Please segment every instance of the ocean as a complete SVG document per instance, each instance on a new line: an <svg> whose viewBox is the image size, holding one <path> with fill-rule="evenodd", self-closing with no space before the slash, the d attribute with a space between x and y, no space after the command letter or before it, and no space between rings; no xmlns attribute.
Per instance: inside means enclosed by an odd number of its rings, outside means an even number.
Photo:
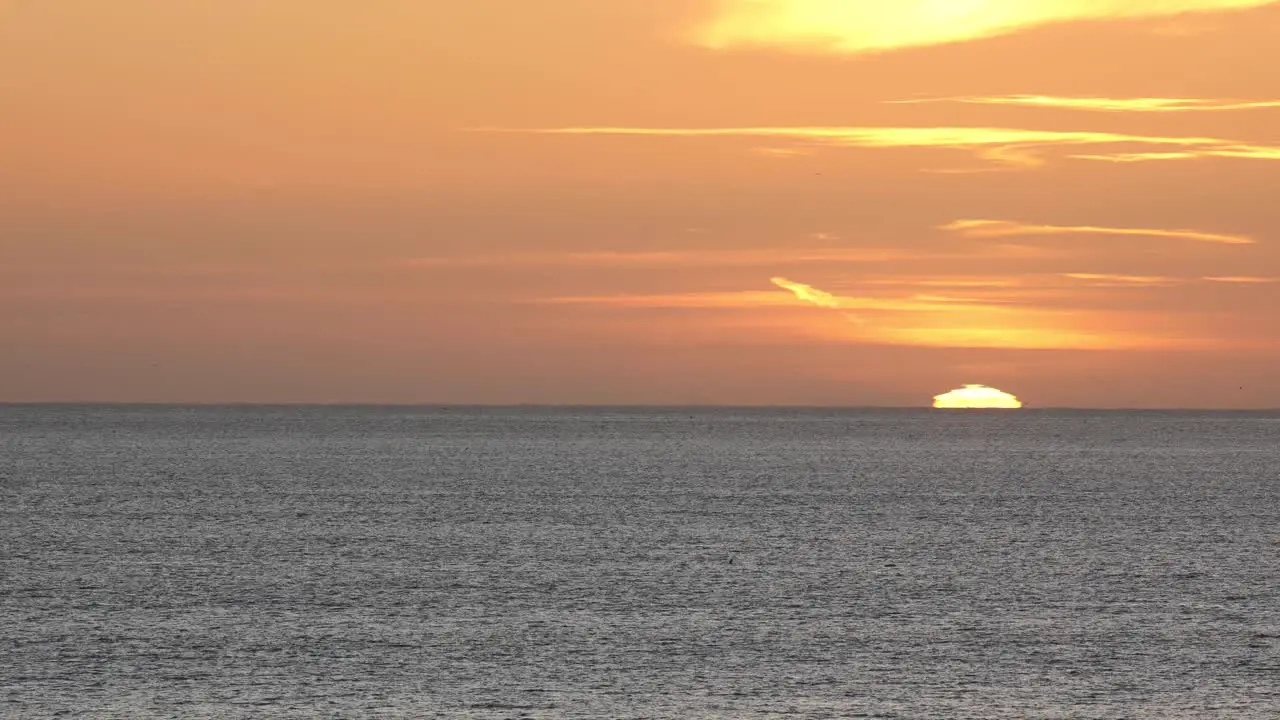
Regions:
<svg viewBox="0 0 1280 720"><path fill-rule="evenodd" d="M862 718L1280 718L1280 413L583 408L0 406L0 718L391 718L732 720Z"/></svg>

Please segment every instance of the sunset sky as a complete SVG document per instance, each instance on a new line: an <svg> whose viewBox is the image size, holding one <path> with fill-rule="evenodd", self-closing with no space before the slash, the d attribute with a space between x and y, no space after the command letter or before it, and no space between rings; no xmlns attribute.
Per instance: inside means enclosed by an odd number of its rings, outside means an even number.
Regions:
<svg viewBox="0 0 1280 720"><path fill-rule="evenodd" d="M1258 0L223 0L0 0L0 401L525 403L929 406L935 395L968 383L1000 387L1030 406L1280 408L1280 18L1280 3Z"/></svg>

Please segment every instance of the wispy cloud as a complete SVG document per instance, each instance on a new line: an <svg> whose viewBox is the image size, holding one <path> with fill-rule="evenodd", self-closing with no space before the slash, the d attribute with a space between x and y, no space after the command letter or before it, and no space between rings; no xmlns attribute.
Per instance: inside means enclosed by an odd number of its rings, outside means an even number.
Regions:
<svg viewBox="0 0 1280 720"><path fill-rule="evenodd" d="M1064 273L1063 277L1075 280L1085 281L1094 286L1105 287L1154 286L1166 286L1178 284L1184 281L1179 278L1160 276L1147 276L1099 273Z"/></svg>
<svg viewBox="0 0 1280 720"><path fill-rule="evenodd" d="M523 129L501 128L472 128L472 132L495 132L568 135L679 137L732 137L789 140L809 146L892 149L915 148L934 148L966 151L995 163L1012 167L1035 167L1043 164L1048 151L1053 148L1078 148L1077 152L1067 155L1073 159L1130 162L1218 157L1263 160L1280 160L1280 145L1259 144L1212 137L1146 135L1084 131L1062 131L983 127L736 127L702 128L586 127Z"/></svg>
<svg viewBox="0 0 1280 720"><path fill-rule="evenodd" d="M546 304L563 305L598 306L631 309L730 309L737 310L771 308L793 308L796 304L796 298L779 292L756 291L735 292L680 293L670 294L633 294L555 297L539 301Z"/></svg>
<svg viewBox="0 0 1280 720"><path fill-rule="evenodd" d="M854 248L771 248L767 249L727 250L691 250L547 253L540 254L520 253L412 258L405 263L411 267L429 268L442 267L562 266L567 267L634 267L638 268L732 266L744 267L815 263L859 264L919 259L927 254L900 249Z"/></svg>
<svg viewBox="0 0 1280 720"><path fill-rule="evenodd" d="M1179 239L1213 243L1239 245L1256 244L1255 240L1247 236L1177 229L1121 228L1090 226L1065 226L1029 224L1010 221L979 219L962 219L940 227L939 229L956 233L964 237L977 238L1083 235L1124 236Z"/></svg>
<svg viewBox="0 0 1280 720"><path fill-rule="evenodd" d="M798 157L813 156L814 150L810 148L798 147L758 147L752 149L752 152L763 157L779 159L792 159Z"/></svg>
<svg viewBox="0 0 1280 720"><path fill-rule="evenodd" d="M695 30L693 41L710 48L775 47L814 53L860 54L960 42L1016 33L1030 28L1073 21L1170 17L1185 13L1237 10L1272 5L1276 0L1165 0L1140 2L1135 0L1004 0L997 2L963 2L959 0L893 0L889 2L854 0L721 0L715 17Z"/></svg>
<svg viewBox="0 0 1280 720"><path fill-rule="evenodd" d="M974 96L897 100L888 102L896 104L953 103L1031 107L1103 112L1143 113L1218 112L1280 108L1280 100L1251 101L1215 99L1070 97L1034 95L1007 95L1003 96Z"/></svg>
<svg viewBox="0 0 1280 720"><path fill-rule="evenodd" d="M961 296L913 295L906 297L855 297L840 295L784 278L774 278L772 283L784 292L755 291L650 295L597 296L552 298L545 303L637 310L785 311L806 305L840 313L848 323L801 325L809 332L817 333L830 340L912 346L1042 349L1106 349L1171 346L1177 342L1111 327L1113 319L1069 309L1050 309Z"/></svg>
<svg viewBox="0 0 1280 720"><path fill-rule="evenodd" d="M972 288L983 289L1020 287L1023 283L1019 278L1005 278L957 276L910 277L900 276L891 278L867 279L865 283L871 285L892 285L897 286L906 285L914 287L931 288Z"/></svg>
<svg viewBox="0 0 1280 720"><path fill-rule="evenodd" d="M1159 161L1188 160L1200 158L1201 154L1193 152L1123 152L1121 153L1084 154L1071 155L1072 159L1100 161L1123 164Z"/></svg>
<svg viewBox="0 0 1280 720"><path fill-rule="evenodd" d="M1280 278L1268 277L1238 276L1219 276L1217 277L1208 277L1202 278L1206 281L1219 283L1240 284L1263 284L1280 283Z"/></svg>
<svg viewBox="0 0 1280 720"><path fill-rule="evenodd" d="M846 301L831 294L806 284L794 282L781 277L775 277L770 280L774 285L792 293L798 300L825 308L847 310ZM851 322L862 324L866 321L860 316L846 311L845 316ZM858 304L859 301L849 301L853 304Z"/></svg>
<svg viewBox="0 0 1280 720"><path fill-rule="evenodd" d="M1127 163L1196 159L1209 157L1266 160L1280 160L1280 147L1260 145L1236 144L1224 144L1219 146L1199 148L1194 151L1170 152L1129 152L1080 154L1070 155L1071 159Z"/></svg>
<svg viewBox="0 0 1280 720"><path fill-rule="evenodd" d="M837 309L842 307L841 302L838 298L831 294L808 285L791 281L781 277L775 277L770 280L775 285L791 292L800 300L822 307Z"/></svg>
<svg viewBox="0 0 1280 720"><path fill-rule="evenodd" d="M848 297L838 296L798 283L793 283L813 294L809 297L787 287L787 293L760 291L639 295L567 296L540 301L547 304L597 306L637 309L697 309L716 310L721 309L740 310L778 308L793 309L799 305L806 304L833 310L910 313L931 312L944 312L971 302L956 299L923 297L911 298Z"/></svg>

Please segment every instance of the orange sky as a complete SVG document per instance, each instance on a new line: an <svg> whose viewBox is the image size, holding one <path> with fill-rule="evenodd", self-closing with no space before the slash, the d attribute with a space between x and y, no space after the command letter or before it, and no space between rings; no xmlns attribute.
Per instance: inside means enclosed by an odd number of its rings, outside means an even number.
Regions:
<svg viewBox="0 0 1280 720"><path fill-rule="evenodd" d="M0 0L0 401L359 402L929 405L934 395L970 382L1002 387L1032 407L1280 407L1280 129L1280 3L1252 0L975 0L941 16L937 2L832 0L111 0Z"/></svg>

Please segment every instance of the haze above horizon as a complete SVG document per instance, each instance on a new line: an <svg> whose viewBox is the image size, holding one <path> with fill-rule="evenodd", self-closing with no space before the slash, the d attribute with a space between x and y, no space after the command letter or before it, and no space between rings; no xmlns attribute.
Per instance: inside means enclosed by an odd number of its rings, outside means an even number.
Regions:
<svg viewBox="0 0 1280 720"><path fill-rule="evenodd" d="M1280 64L1280 3L1267 0L994 0L951 14L928 2L861 3L838 0L538 0L391 0L362 7L336 0L133 0L0 3L0 402L73 402L923 407L937 394L975 382L1010 391L1034 408L1268 409L1280 407L1280 208L1271 197L1280 169L1280 76L1256 69Z"/></svg>

